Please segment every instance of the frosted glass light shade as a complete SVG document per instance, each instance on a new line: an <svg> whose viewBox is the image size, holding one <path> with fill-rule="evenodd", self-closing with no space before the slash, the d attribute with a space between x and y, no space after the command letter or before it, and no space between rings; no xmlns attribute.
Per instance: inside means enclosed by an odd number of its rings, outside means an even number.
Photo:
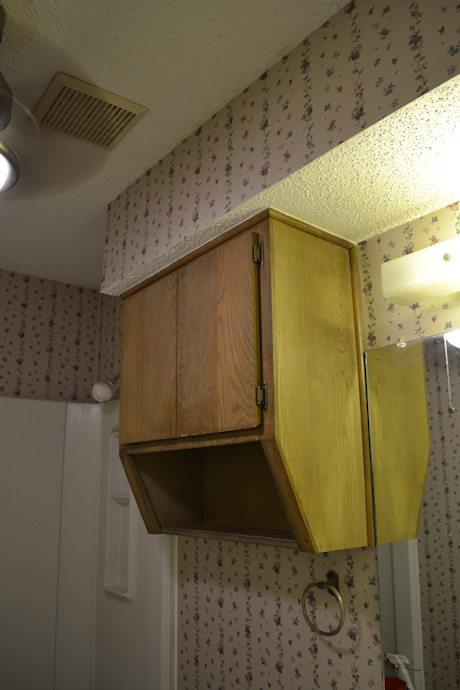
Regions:
<svg viewBox="0 0 460 690"><path fill-rule="evenodd" d="M113 385L109 382L103 381L99 381L92 385L91 395L96 401L101 403L110 401L112 399L114 392Z"/></svg>
<svg viewBox="0 0 460 690"><path fill-rule="evenodd" d="M0 193L9 189L19 180L21 169L19 159L11 148L1 141L0 142Z"/></svg>
<svg viewBox="0 0 460 690"><path fill-rule="evenodd" d="M8 161L2 156L0 156L0 189L2 189L7 179L10 169L10 167Z"/></svg>
<svg viewBox="0 0 460 690"><path fill-rule="evenodd" d="M381 268L382 288L385 299L403 306L407 306L460 291L460 235L451 239L416 252L408 254L383 264Z"/></svg>

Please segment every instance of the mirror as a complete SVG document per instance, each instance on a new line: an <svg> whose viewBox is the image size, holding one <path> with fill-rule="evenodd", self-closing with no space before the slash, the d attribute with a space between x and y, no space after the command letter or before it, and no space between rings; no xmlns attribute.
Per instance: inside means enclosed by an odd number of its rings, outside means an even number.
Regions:
<svg viewBox="0 0 460 690"><path fill-rule="evenodd" d="M366 353L368 382L370 427L373 462L382 622L383 653L403 654L410 659L411 679L415 690L457 687L460 667L460 641L457 606L460 595L460 350L446 343L442 335L406 344L402 347L391 346ZM413 530L414 515L419 529L410 541L401 540L404 525ZM420 494L420 483L425 474L424 491ZM396 464L390 454L396 453Z"/></svg>

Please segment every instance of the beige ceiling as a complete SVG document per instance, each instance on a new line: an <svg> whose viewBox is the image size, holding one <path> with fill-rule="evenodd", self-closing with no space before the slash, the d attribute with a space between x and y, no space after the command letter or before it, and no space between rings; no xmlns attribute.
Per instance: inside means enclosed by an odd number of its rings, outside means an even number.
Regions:
<svg viewBox="0 0 460 690"><path fill-rule="evenodd" d="M0 0L8 16L4 39L0 47L0 68L17 98L11 124L1 135L19 154L24 172L16 187L0 196L0 268L86 286L99 287L107 204L170 150L344 5L343 0L235 0L223 3L211 0L80 0ZM108 152L56 133L35 128L25 112L33 109L59 70L149 107L149 112L113 152Z"/></svg>
<svg viewBox="0 0 460 690"><path fill-rule="evenodd" d="M129 5L119 0L36 0L0 0L8 15L4 41L0 48L0 68L17 97L11 124L1 137L13 146L21 158L23 173L18 186L0 196L0 268L97 288L100 282L107 204L191 132L343 6L343 0L232 0L224 4L209 0L136 0ZM356 242L449 203L460 196L456 162L460 157L458 78L454 79L363 132L250 201L192 240L199 243L259 208L270 205ZM28 115L59 70L149 107L149 112L112 153L33 125ZM144 267L149 274L155 266Z"/></svg>

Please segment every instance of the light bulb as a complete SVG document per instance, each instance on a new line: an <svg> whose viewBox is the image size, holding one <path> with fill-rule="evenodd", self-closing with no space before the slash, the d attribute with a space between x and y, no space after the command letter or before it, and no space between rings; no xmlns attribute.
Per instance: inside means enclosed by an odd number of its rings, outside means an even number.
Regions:
<svg viewBox="0 0 460 690"><path fill-rule="evenodd" d="M445 339L452 345L457 348L460 348L460 330L456 330L445 334Z"/></svg>

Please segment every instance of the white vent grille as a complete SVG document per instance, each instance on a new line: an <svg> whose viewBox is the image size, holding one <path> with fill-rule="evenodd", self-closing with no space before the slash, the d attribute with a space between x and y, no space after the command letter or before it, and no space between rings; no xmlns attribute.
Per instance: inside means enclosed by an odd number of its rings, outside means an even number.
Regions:
<svg viewBox="0 0 460 690"><path fill-rule="evenodd" d="M113 149L119 142L147 111L144 107L86 83L59 72L36 108L33 114L36 120L42 125L62 133L67 134L97 145L109 150Z"/></svg>

